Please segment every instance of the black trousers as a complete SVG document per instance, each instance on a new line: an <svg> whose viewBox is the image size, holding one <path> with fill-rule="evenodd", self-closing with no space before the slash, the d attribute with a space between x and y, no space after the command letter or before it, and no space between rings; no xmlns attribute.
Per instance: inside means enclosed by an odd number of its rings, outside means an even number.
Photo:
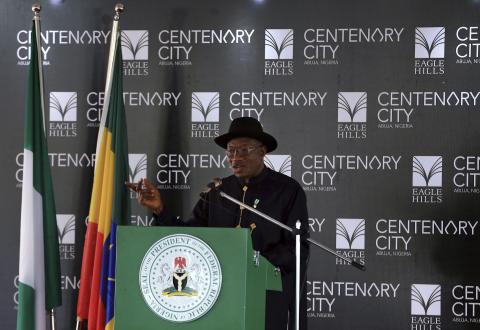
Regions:
<svg viewBox="0 0 480 330"><path fill-rule="evenodd" d="M295 330L295 305L294 274L282 275L282 282L284 290L281 292L267 290L266 299L265 330ZM301 288L300 301L300 330L307 330L307 321L306 308L307 302L305 280Z"/></svg>

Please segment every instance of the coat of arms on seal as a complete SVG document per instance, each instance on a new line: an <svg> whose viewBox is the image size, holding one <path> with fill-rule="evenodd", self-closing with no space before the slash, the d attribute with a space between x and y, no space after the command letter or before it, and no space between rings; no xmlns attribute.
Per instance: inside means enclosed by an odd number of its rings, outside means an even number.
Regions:
<svg viewBox="0 0 480 330"><path fill-rule="evenodd" d="M169 269L166 263L162 266L163 272L159 279L161 282L166 283L170 282L173 286L168 287L163 290L162 295L177 296L197 296L198 294L197 288L203 283L203 278L201 273L199 264L194 264L188 267L187 266L187 261L186 257L180 256L174 257L174 265L173 269Z"/></svg>
<svg viewBox="0 0 480 330"><path fill-rule="evenodd" d="M205 242L194 236L184 234L168 235L153 244L144 256L139 273L139 282L143 297L150 309L160 317L173 322L184 322L196 319L204 315L214 304L219 294L221 287L222 276L220 264L214 252Z"/></svg>

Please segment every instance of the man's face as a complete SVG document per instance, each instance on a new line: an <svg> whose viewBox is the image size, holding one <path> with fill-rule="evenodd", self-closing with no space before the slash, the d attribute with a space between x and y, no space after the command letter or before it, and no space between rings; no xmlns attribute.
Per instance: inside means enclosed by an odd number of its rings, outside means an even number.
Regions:
<svg viewBox="0 0 480 330"><path fill-rule="evenodd" d="M256 140L251 138L236 138L229 141L227 145L227 154L229 162L235 176L246 180L259 174L262 170L264 166L264 157L266 153L266 147Z"/></svg>

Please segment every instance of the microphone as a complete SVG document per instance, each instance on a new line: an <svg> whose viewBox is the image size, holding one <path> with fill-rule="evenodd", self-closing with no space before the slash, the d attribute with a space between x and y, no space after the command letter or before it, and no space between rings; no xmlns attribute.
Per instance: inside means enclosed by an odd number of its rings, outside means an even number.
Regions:
<svg viewBox="0 0 480 330"><path fill-rule="evenodd" d="M200 197L205 198L210 191L218 189L222 184L222 180L219 178L215 178L201 191L200 196Z"/></svg>

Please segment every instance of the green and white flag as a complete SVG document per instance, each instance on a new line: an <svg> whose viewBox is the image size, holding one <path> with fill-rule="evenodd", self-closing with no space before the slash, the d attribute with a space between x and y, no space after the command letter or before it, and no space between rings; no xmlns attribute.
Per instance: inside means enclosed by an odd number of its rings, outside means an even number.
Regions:
<svg viewBox="0 0 480 330"><path fill-rule="evenodd" d="M47 147L44 128L43 109L43 85L41 71L41 58L38 54L37 35L34 22L32 29L32 35L31 59L29 69L27 93L25 112L23 181L21 213L18 307L17 322L17 330L33 329L37 330L46 329L47 317L47 311L61 304L60 265L55 206Z"/></svg>

